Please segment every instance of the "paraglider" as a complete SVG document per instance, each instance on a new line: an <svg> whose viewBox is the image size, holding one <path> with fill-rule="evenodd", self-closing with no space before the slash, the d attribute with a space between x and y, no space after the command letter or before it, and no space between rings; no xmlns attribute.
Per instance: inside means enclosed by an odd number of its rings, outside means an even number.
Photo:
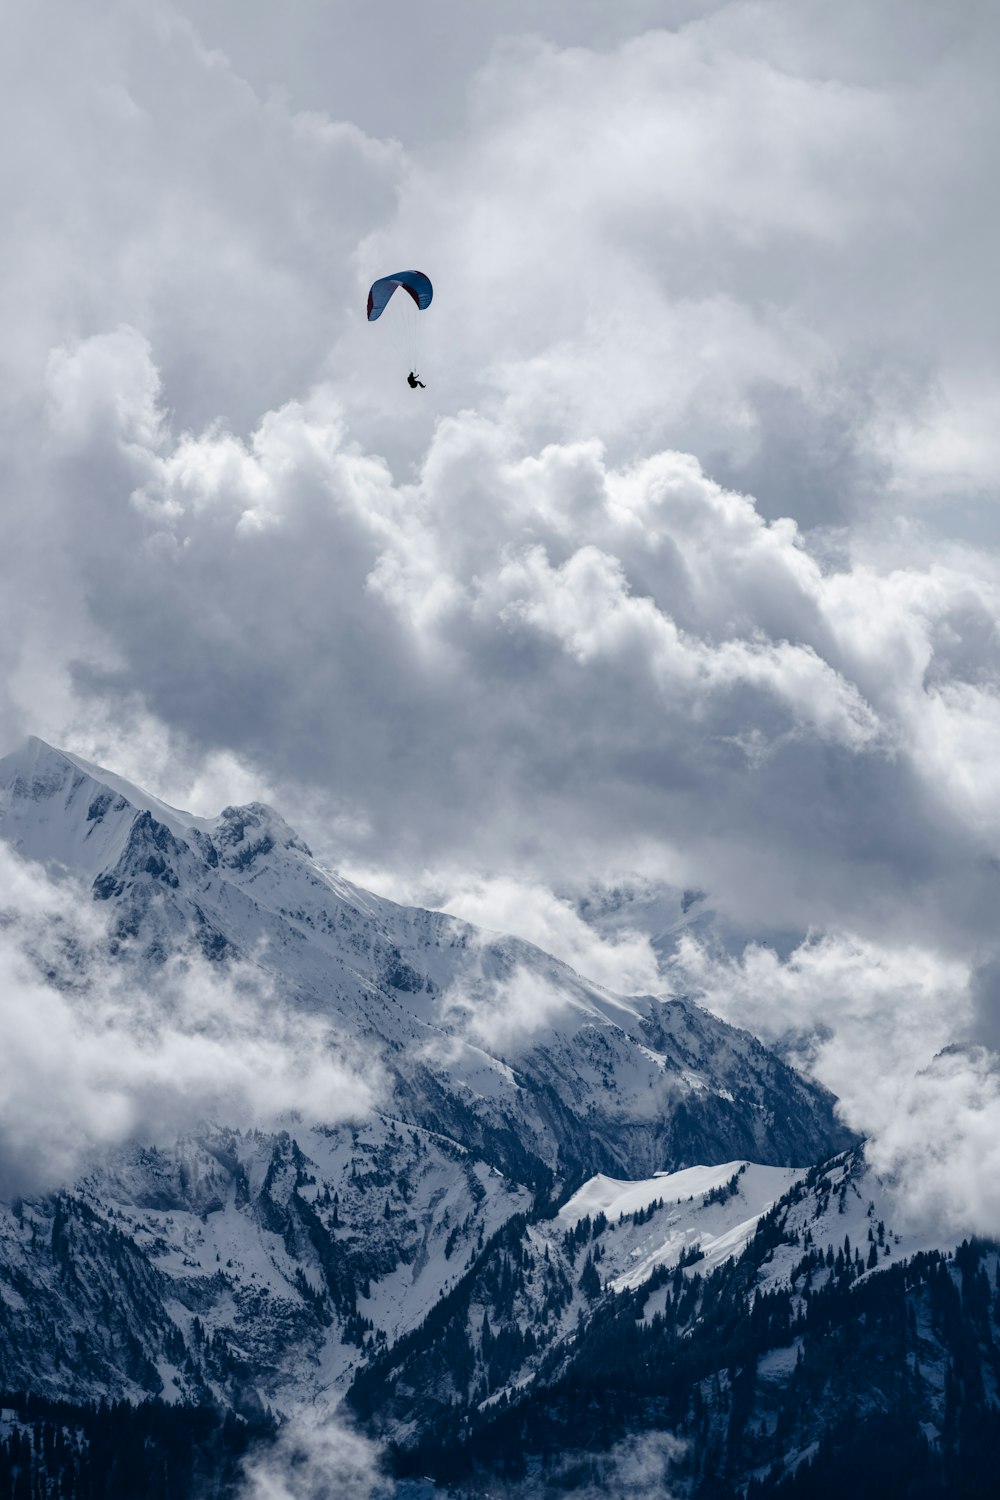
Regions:
<svg viewBox="0 0 1000 1500"><path fill-rule="evenodd" d="M369 322L373 322L381 316L397 289L402 289L416 306L407 308L411 317L406 320L413 324L410 342L414 347L416 342L416 330L415 315L427 309L432 301L433 289L430 279L422 272L415 270L405 270L378 278L370 288L367 301L367 317ZM411 359L411 369L406 379L410 389L427 388L416 372L415 360Z"/></svg>
<svg viewBox="0 0 1000 1500"><path fill-rule="evenodd" d="M368 294L367 311L368 321L374 321L379 318L397 288L404 288L420 310L425 310L430 305L433 295L433 289L430 280L423 272L408 270L379 278L373 284Z"/></svg>

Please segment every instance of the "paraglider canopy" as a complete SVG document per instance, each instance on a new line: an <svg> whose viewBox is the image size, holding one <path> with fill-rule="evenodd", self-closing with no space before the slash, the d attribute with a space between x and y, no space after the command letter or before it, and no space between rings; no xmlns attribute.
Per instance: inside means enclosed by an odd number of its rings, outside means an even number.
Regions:
<svg viewBox="0 0 1000 1500"><path fill-rule="evenodd" d="M413 300L419 310L424 310L430 305L433 295L431 280L424 273L414 270L405 270L377 279L369 291L367 305L367 316L369 321L374 321L381 315L397 288L402 288Z"/></svg>

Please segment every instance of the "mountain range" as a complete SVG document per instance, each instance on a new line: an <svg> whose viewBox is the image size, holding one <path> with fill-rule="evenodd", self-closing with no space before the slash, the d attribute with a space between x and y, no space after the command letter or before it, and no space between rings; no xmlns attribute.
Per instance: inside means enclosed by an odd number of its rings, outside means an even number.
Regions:
<svg viewBox="0 0 1000 1500"><path fill-rule="evenodd" d="M30 1463L22 1444L32 1422L86 1435L100 1404L117 1400L121 1432L147 1410L213 1412L264 1446L303 1409L350 1416L382 1453L402 1493L449 1485L461 1493L629 1489L639 1443L661 1484L701 1495L804 1484L824 1443L835 1442L846 1389L859 1422L890 1418L896 1436L964 1461L958 1414L977 1411L988 1435L1000 1371L1000 1269L994 1247L967 1245L957 1257L895 1228L892 1197L837 1116L834 1099L763 1046L683 997L616 995L523 940L379 897L324 869L278 813L256 801L206 820L179 811L83 759L32 740L0 763L0 837L88 915L88 940L19 950L72 1010L92 1015L110 975L135 996L163 995L163 973L229 976L257 986L285 1035L302 1031L366 1084L353 1099L308 1097L267 1121L207 1114L87 1152L72 1180L21 1192L0 1206L0 1384L9 1394L0 1434L0 1469L46 1475L50 1494L71 1494L36 1442ZM887 1298L894 1341L886 1369L862 1352ZM162 1494L185 1493L193 1472L175 1435ZM97 1440L82 1436L64 1471L79 1486ZM844 1336L852 1380L816 1351ZM3 930L16 943L25 919L12 902ZM242 1481L217 1458L215 1493ZM228 1462L244 1440L222 1425Z"/></svg>

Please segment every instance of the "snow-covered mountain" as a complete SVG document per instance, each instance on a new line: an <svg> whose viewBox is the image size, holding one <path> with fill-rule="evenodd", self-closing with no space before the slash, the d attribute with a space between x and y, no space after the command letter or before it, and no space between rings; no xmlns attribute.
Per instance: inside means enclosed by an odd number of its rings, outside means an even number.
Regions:
<svg viewBox="0 0 1000 1500"><path fill-rule="evenodd" d="M475 929L440 912L397 906L324 871L280 816L262 804L228 808L211 821L175 811L108 772L33 740L0 763L0 835L25 856L81 879L109 912L109 932L130 962L156 963L186 944L196 944L215 962L238 956L276 977L285 1003L332 1019L345 1035L375 1044L393 1079L397 1114L457 1138L503 1170L535 1184L600 1168L630 1176L725 1156L779 1163L808 1161L848 1141L833 1115L831 1098L787 1068L752 1037L725 1025L687 1001L618 996L590 982L528 943Z"/></svg>
<svg viewBox="0 0 1000 1500"><path fill-rule="evenodd" d="M948 1258L897 1230L891 1196L837 1122L832 1100L755 1041L684 1000L612 994L526 942L374 896L322 868L279 814L256 802L204 820L172 809L111 773L34 740L0 763L0 838L60 884L67 905L89 912L86 941L20 942L19 953L68 1004L98 1015L101 986L124 974L142 1027L142 1002L178 957L216 975L256 973L287 1034L321 1019L325 1046L381 1080L357 1105L310 1100L274 1127L223 1117L125 1137L115 1150L92 1151L77 1179L0 1205L0 1388L80 1401L122 1397L221 1407L253 1420L342 1401L395 1453L397 1469L474 1487L497 1474L526 1479L554 1453L584 1449L595 1484L624 1443L666 1431L680 1493L808 1470L848 1392L821 1339L843 1341L861 1417L898 1407L900 1370L883 1366L871 1330L890 1317L922 1432L946 1440L957 1409L951 1370L958 1339L981 1384L984 1421L996 1403L997 1254L976 1246ZM0 898L6 936L16 942L23 913ZM601 1427L586 1420L600 1391Z"/></svg>
<svg viewBox="0 0 1000 1500"><path fill-rule="evenodd" d="M103 917L97 951L71 948L49 979L86 1006L92 966L123 969L138 993L175 954L195 951L221 972L238 962L263 974L289 1016L323 1017L346 1047L361 1044L387 1079L375 1108L346 1124L331 1100L330 1118L298 1118L277 1132L243 1130L226 1120L121 1147L55 1196L19 1200L0 1211L0 1384L82 1397L161 1392L174 1399L291 1405L320 1391L341 1389L365 1360L416 1328L466 1274L487 1243L538 1200L601 1172L629 1178L738 1158L757 1161L770 1189L786 1181L786 1168L829 1154L847 1141L828 1096L790 1070L756 1041L683 1000L613 995L526 942L481 931L442 913L397 906L323 870L279 814L256 802L206 819L179 812L113 774L34 739L0 763L0 835L27 860L37 861ZM514 1026L505 1014L526 991L531 1014Z"/></svg>

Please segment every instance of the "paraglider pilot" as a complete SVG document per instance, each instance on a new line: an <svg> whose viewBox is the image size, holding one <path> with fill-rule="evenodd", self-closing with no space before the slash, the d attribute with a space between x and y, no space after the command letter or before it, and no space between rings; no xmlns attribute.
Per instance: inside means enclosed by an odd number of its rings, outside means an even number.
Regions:
<svg viewBox="0 0 1000 1500"><path fill-rule="evenodd" d="M369 322L375 322L382 314L394 293L401 287L421 313L430 306L433 296L432 284L424 272L413 270L404 270L377 279L370 288L367 301L367 317ZM411 369L407 377L407 383L411 389L427 388L415 370Z"/></svg>

